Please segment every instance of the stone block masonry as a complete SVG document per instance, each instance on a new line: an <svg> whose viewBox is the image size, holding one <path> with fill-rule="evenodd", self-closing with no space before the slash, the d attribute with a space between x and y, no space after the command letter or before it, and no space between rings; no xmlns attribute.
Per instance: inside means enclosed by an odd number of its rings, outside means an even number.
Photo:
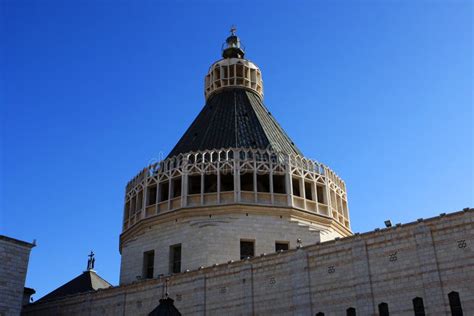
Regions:
<svg viewBox="0 0 474 316"><path fill-rule="evenodd" d="M0 316L13 316L20 315L22 305L25 281L26 277L30 253L34 245L29 243L5 236L0 235Z"/></svg>
<svg viewBox="0 0 474 316"><path fill-rule="evenodd" d="M387 303L391 315L414 315L413 299L422 298L426 315L452 315L448 294L455 292L459 295L464 315L474 315L474 209L467 209L463 211L339 239L306 246L302 248L204 268L169 276L169 292L177 307L183 315L314 315L321 312L325 315L345 315L348 308L355 308L357 315L379 315L378 306L382 303ZM157 306L164 290L164 278L147 279L108 289L76 295L52 301L27 305L25 315L146 315Z"/></svg>

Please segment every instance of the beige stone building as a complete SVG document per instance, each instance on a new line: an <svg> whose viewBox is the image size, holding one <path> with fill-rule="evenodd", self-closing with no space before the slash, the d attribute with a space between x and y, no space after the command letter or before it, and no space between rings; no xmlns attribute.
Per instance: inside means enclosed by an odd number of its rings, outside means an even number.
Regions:
<svg viewBox="0 0 474 316"><path fill-rule="evenodd" d="M305 157L279 125L263 103L263 77L257 65L244 58L245 52L233 29L226 41L221 59L211 65L204 81L205 106L165 160L146 167L127 184L125 191L122 232L120 236L121 269L119 286L109 288L106 282L101 289L77 286L78 290L43 298L25 309L26 315L138 315L159 314L155 308L168 291L182 315L464 315L474 314L474 293L473 214L472 209L362 234L353 234L351 230L346 185L328 166Z"/></svg>
<svg viewBox="0 0 474 316"><path fill-rule="evenodd" d="M20 314L23 304L28 303L29 296L35 292L31 289L25 288L25 282L31 249L36 245L26 242L2 235L0 235L0 316L14 316Z"/></svg>

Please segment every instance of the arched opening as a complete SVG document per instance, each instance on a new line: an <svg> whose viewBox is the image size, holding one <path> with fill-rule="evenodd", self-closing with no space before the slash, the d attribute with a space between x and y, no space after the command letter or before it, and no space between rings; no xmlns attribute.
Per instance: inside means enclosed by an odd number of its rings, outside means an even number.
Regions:
<svg viewBox="0 0 474 316"><path fill-rule="evenodd" d="M281 175L275 174L273 176L273 192L276 193L282 194L286 194L285 175Z"/></svg>
<svg viewBox="0 0 474 316"><path fill-rule="evenodd" d="M383 302L378 305L379 315L382 316L389 316L389 311L388 304L384 302Z"/></svg>
<svg viewBox="0 0 474 316"><path fill-rule="evenodd" d="M346 311L346 315L349 316L356 316L356 309L352 307L348 308Z"/></svg>
<svg viewBox="0 0 474 316"><path fill-rule="evenodd" d="M305 191L305 195L306 199L310 200L314 200L313 193L313 183L308 181L305 181L304 184Z"/></svg>
<svg viewBox="0 0 474 316"><path fill-rule="evenodd" d="M233 175L230 171L228 172L222 172L220 176L220 182L221 186L220 190L221 192L232 191L234 190L234 179Z"/></svg>
<svg viewBox="0 0 474 316"><path fill-rule="evenodd" d="M448 294L449 302L452 316L463 316L463 312L461 304L460 297L458 292L453 291Z"/></svg>
<svg viewBox="0 0 474 316"><path fill-rule="evenodd" d="M270 192L270 188L269 175L267 174L257 174L257 192Z"/></svg>
<svg viewBox="0 0 474 316"><path fill-rule="evenodd" d="M293 195L301 197L300 186L300 180L297 178L292 178L292 181Z"/></svg>
<svg viewBox="0 0 474 316"><path fill-rule="evenodd" d="M320 312L316 313L316 316L324 316L324 313L323 312Z"/></svg>
<svg viewBox="0 0 474 316"><path fill-rule="evenodd" d="M253 173L249 172L245 173L242 173L240 176L241 187L241 191L254 191L253 182Z"/></svg>
<svg viewBox="0 0 474 316"><path fill-rule="evenodd" d="M417 297L413 299L413 303L414 313L415 316L425 316L425 313L423 299L419 297Z"/></svg>
<svg viewBox="0 0 474 316"><path fill-rule="evenodd" d="M201 175L189 175L188 178L188 194L200 194L201 192Z"/></svg>
<svg viewBox="0 0 474 316"><path fill-rule="evenodd" d="M217 192L217 175L215 174L209 174L204 176L204 193L210 193Z"/></svg>
<svg viewBox="0 0 474 316"><path fill-rule="evenodd" d="M181 176L172 179L172 196L173 198L181 196Z"/></svg>
<svg viewBox="0 0 474 316"><path fill-rule="evenodd" d="M156 203L157 193L157 187L156 185L152 185L147 188L147 206L152 205Z"/></svg>
<svg viewBox="0 0 474 316"><path fill-rule="evenodd" d="M169 182L167 181L159 184L160 186L160 197L159 202L165 201L168 200L169 190Z"/></svg>

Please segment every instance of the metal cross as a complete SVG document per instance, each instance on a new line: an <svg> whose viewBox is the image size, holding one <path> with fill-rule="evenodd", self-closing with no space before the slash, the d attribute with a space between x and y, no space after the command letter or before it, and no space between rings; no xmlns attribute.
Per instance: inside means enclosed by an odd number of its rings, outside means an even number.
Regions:
<svg viewBox="0 0 474 316"><path fill-rule="evenodd" d="M235 33L237 29L236 29L235 25L232 25L230 31L232 36L235 36Z"/></svg>
<svg viewBox="0 0 474 316"><path fill-rule="evenodd" d="M94 269L95 258L94 257L95 255L91 249L90 255L89 253L88 258L89 256L87 268L89 270Z"/></svg>

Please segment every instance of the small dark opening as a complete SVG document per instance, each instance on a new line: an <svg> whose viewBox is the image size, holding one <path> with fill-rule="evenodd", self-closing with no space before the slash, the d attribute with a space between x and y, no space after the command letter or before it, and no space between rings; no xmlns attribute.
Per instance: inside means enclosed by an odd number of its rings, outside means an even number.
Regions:
<svg viewBox="0 0 474 316"><path fill-rule="evenodd" d="M286 194L285 177L284 175L273 175L273 192L276 193Z"/></svg>
<svg viewBox="0 0 474 316"><path fill-rule="evenodd" d="M199 175L190 175L188 178L188 194L200 194L201 192L201 176Z"/></svg>
<svg viewBox="0 0 474 316"><path fill-rule="evenodd" d="M240 258L241 260L246 258L249 257L254 257L255 254L254 249L254 241L247 241L241 240L240 243Z"/></svg>
<svg viewBox="0 0 474 316"><path fill-rule="evenodd" d="M172 181L173 184L172 189L172 194L173 198L181 196L181 177L177 177L179 178L174 178Z"/></svg>
<svg viewBox="0 0 474 316"><path fill-rule="evenodd" d="M142 209L143 205L143 190L138 193L137 202L137 211Z"/></svg>
<svg viewBox="0 0 474 316"><path fill-rule="evenodd" d="M224 174L223 172L221 175L220 181L221 179L221 190L222 192L229 191L233 191L234 189L234 179L233 174L229 173Z"/></svg>
<svg viewBox="0 0 474 316"><path fill-rule="evenodd" d="M170 272L173 273L180 273L181 271L181 244L178 244L170 246Z"/></svg>
<svg viewBox="0 0 474 316"><path fill-rule="evenodd" d="M169 181L160 183L160 202L168 200L169 192Z"/></svg>
<svg viewBox="0 0 474 316"><path fill-rule="evenodd" d="M304 184L305 188L305 195L306 199L310 200L314 200L313 196L312 183L304 181L306 182Z"/></svg>
<svg viewBox="0 0 474 316"><path fill-rule="evenodd" d="M414 313L415 316L425 316L425 313L423 299L419 297L417 297L413 299L413 303Z"/></svg>
<svg viewBox="0 0 474 316"><path fill-rule="evenodd" d="M292 178L292 185L293 191L293 195L298 196L302 197L301 196L300 188L299 184L299 180L295 178Z"/></svg>
<svg viewBox="0 0 474 316"><path fill-rule="evenodd" d="M252 191L254 190L253 185L253 174L251 173L243 173L245 174L241 174L240 178L241 182L241 191Z"/></svg>
<svg viewBox="0 0 474 316"><path fill-rule="evenodd" d="M130 201L127 201L125 205L125 219L128 219L130 216Z"/></svg>
<svg viewBox="0 0 474 316"><path fill-rule="evenodd" d="M356 309L352 307L348 308L346 311L346 315L349 316L356 316Z"/></svg>
<svg viewBox="0 0 474 316"><path fill-rule="evenodd" d="M317 314L316 312L316 316L322 316L326 315L322 312L318 312Z"/></svg>
<svg viewBox="0 0 474 316"><path fill-rule="evenodd" d="M450 292L448 295L451 312L452 316L463 316L463 312L461 304L460 297L458 292Z"/></svg>
<svg viewBox="0 0 474 316"><path fill-rule="evenodd" d="M132 214L136 212L136 196L134 196L131 200L131 210Z"/></svg>
<svg viewBox="0 0 474 316"><path fill-rule="evenodd" d="M379 312L379 316L389 316L389 311L388 304L386 303L380 303L378 306Z"/></svg>
<svg viewBox="0 0 474 316"><path fill-rule="evenodd" d="M283 250L283 251L287 251L289 248L289 243L287 242L276 242L275 245L275 251L277 252Z"/></svg>
<svg viewBox="0 0 474 316"><path fill-rule="evenodd" d="M148 251L144 253L143 260L143 278L147 278L148 279L153 278L154 268L154 251L152 250L153 251Z"/></svg>
<svg viewBox="0 0 474 316"><path fill-rule="evenodd" d="M217 175L213 174L209 174L211 175L205 175L204 178L204 193L210 193L217 192Z"/></svg>
<svg viewBox="0 0 474 316"><path fill-rule="evenodd" d="M156 203L157 193L157 187L158 186L154 185L147 188L147 206L150 205L152 205Z"/></svg>
<svg viewBox="0 0 474 316"><path fill-rule="evenodd" d="M267 174L265 175L257 175L257 192L270 192L270 190L269 175Z"/></svg>
<svg viewBox="0 0 474 316"><path fill-rule="evenodd" d="M324 193L324 188L321 186L317 185L317 199L319 203L326 204L325 202Z"/></svg>

